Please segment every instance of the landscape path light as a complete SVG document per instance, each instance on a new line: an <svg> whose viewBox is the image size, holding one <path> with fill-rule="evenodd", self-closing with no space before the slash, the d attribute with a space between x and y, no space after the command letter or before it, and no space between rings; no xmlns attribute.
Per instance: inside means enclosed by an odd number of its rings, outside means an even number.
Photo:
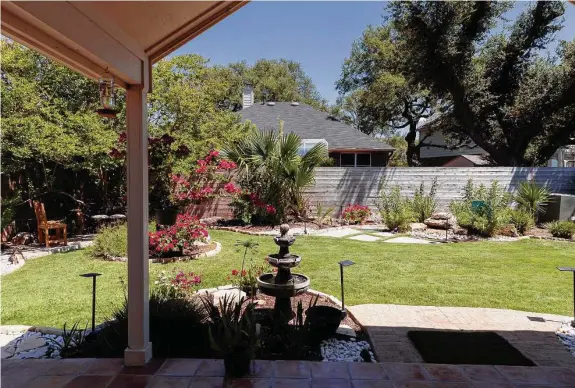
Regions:
<svg viewBox="0 0 575 388"><path fill-rule="evenodd" d="M96 297L96 278L102 275L99 273L86 273L79 276L88 278L92 277L93 281L92 294L92 333L94 333L95 329L95 319Z"/></svg>

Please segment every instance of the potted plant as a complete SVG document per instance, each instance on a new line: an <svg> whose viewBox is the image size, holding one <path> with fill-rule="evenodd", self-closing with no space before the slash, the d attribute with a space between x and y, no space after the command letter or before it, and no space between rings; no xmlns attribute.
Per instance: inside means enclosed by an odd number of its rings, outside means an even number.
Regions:
<svg viewBox="0 0 575 388"><path fill-rule="evenodd" d="M213 321L209 329L209 338L212 349L219 353L223 357L225 368L226 376L231 377L242 377L247 375L250 370L250 364L254 357L258 342L256 335L256 328L253 315L254 305L250 303L242 314L242 307L245 301L241 297L239 301L226 295L219 303L219 308L212 305L207 307Z"/></svg>

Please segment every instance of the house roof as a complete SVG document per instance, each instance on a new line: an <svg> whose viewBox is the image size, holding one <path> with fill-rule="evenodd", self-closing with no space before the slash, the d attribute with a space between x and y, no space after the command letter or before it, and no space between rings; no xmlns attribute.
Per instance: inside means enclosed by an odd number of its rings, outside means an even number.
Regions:
<svg viewBox="0 0 575 388"><path fill-rule="evenodd" d="M328 113L320 111L306 104L301 103L296 106L289 102L275 102L275 106L262 103L257 103L239 112L244 120L249 120L261 130L278 130L278 123L281 119L284 123L284 131L296 133L303 139L323 139L327 141L329 150L363 150L394 151L393 147L359 131L349 125L330 117Z"/></svg>
<svg viewBox="0 0 575 388"><path fill-rule="evenodd" d="M458 156L464 158L468 160L474 164L480 166L486 166L490 165L490 161L486 159L484 155L463 154Z"/></svg>

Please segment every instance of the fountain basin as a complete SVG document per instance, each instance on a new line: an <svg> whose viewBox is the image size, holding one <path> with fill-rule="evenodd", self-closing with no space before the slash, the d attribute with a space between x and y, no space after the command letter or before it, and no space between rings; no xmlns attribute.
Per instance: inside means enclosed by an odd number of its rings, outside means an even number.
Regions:
<svg viewBox="0 0 575 388"><path fill-rule="evenodd" d="M257 280L258 287L264 294L278 298L287 298L295 296L307 291L310 285L310 280L307 276L300 274L291 274L291 279L285 283L276 283L276 274L270 273L266 273L259 276Z"/></svg>
<svg viewBox="0 0 575 388"><path fill-rule="evenodd" d="M301 256L296 255L287 253L287 255L273 254L268 255L266 259L270 265L280 268L291 268L295 267L299 265L301 261Z"/></svg>

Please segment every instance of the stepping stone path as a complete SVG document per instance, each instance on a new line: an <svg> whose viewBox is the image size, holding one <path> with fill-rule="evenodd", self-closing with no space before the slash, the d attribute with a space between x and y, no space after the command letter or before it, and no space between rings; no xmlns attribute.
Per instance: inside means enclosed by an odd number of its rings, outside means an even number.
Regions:
<svg viewBox="0 0 575 388"><path fill-rule="evenodd" d="M317 236L324 237L334 237L338 238L347 236L353 234L357 234L358 230L350 228L345 228L341 229L335 230L324 232L326 233L318 233Z"/></svg>
<svg viewBox="0 0 575 388"><path fill-rule="evenodd" d="M380 238L371 235L361 234L360 235L349 237L350 240L354 240L363 241L372 242L380 240Z"/></svg>
<svg viewBox="0 0 575 388"><path fill-rule="evenodd" d="M433 243L430 241L416 238L408 237L395 237L397 238L393 238L383 241L386 243L397 243L416 244L428 244Z"/></svg>
<svg viewBox="0 0 575 388"><path fill-rule="evenodd" d="M395 236L395 234L390 232L376 232L371 234L376 235L382 237L391 237Z"/></svg>

